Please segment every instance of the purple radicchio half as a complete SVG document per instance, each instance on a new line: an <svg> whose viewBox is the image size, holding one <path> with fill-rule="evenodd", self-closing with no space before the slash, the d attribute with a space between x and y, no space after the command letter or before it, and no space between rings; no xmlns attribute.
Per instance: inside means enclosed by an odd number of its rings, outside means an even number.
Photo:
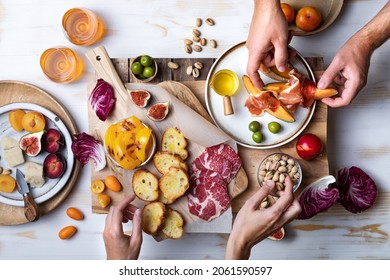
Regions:
<svg viewBox="0 0 390 280"><path fill-rule="evenodd" d="M337 174L337 180L335 184L335 188L339 190L340 195L339 202L345 209L353 213L359 213L366 210L374 204L376 198L377 192L377 188L375 182L361 169L355 166L348 168L346 167L339 170Z"/></svg>
<svg viewBox="0 0 390 280"><path fill-rule="evenodd" d="M102 79L98 79L95 87L91 93L89 97L89 101L98 118L102 121L105 121L115 104L116 100L114 93L113 87L108 83Z"/></svg>
<svg viewBox="0 0 390 280"><path fill-rule="evenodd" d="M73 153L83 166L87 164L91 158L93 160L96 172L102 169L106 166L106 160L104 150L102 145L100 141L95 139L94 137L86 133L74 134L75 138L72 143L71 148Z"/></svg>
<svg viewBox="0 0 390 280"><path fill-rule="evenodd" d="M335 178L332 176L326 176L314 182L305 188L299 196L298 199L300 205L302 209L301 213L298 215L297 219L309 219L319 213L327 210L337 201L339 197L339 193L338 189L333 188L329 188L329 184L335 182Z"/></svg>

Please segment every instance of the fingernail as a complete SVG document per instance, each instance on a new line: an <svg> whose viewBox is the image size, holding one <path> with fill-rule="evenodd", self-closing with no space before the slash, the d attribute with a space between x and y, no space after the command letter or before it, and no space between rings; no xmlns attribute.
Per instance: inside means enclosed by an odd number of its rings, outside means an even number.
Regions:
<svg viewBox="0 0 390 280"><path fill-rule="evenodd" d="M286 66L282 65L282 66L277 67L278 71L283 72L286 70Z"/></svg>
<svg viewBox="0 0 390 280"><path fill-rule="evenodd" d="M324 88L324 84L321 80L320 82L318 82L317 86L319 89L323 89Z"/></svg>

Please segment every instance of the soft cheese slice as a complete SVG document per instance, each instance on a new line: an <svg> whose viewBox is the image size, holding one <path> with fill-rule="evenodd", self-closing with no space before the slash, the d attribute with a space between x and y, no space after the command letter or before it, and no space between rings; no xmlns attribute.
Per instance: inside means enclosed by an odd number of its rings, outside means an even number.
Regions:
<svg viewBox="0 0 390 280"><path fill-rule="evenodd" d="M31 187L42 187L45 182L45 180L43 174L43 166L37 163L33 162L27 161L25 165L25 178L26 182L30 184Z"/></svg>
<svg viewBox="0 0 390 280"><path fill-rule="evenodd" d="M14 167L21 164L25 162L22 151L19 147L18 142L14 139L10 137L6 136L3 136L1 140L1 144L3 151L2 156L5 161L9 167Z"/></svg>

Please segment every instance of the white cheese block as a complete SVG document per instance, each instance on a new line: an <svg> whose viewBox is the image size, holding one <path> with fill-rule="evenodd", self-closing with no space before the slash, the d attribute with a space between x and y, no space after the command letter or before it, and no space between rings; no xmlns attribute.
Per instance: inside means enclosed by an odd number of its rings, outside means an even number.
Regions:
<svg viewBox="0 0 390 280"><path fill-rule="evenodd" d="M4 148L2 154L3 158L9 167L15 167L25 162L22 151L18 146L12 148L4 150Z"/></svg>
<svg viewBox="0 0 390 280"><path fill-rule="evenodd" d="M14 147L18 147L19 146L17 141L14 139L10 137L6 136L4 136L3 138L2 136L1 143L2 149L5 150L10 149Z"/></svg>
<svg viewBox="0 0 390 280"><path fill-rule="evenodd" d="M37 163L33 162L27 161L25 165L25 178L26 182L30 184L30 187L41 187L45 184L45 180L43 176L43 166Z"/></svg>

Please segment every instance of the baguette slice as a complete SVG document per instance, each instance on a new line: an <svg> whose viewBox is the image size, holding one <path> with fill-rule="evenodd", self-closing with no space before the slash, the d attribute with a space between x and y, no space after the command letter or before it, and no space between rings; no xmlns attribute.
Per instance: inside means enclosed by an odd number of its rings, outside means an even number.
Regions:
<svg viewBox="0 0 390 280"><path fill-rule="evenodd" d="M175 200L184 195L189 187L189 178L186 172L180 168L174 167L170 167L168 172L161 177L159 181L159 187L164 197L170 200Z"/></svg>
<svg viewBox="0 0 390 280"><path fill-rule="evenodd" d="M184 160L188 157L188 152L186 149L187 145L187 141L184 136L182 132L177 128L167 128L164 133L162 137L162 151L165 151L177 154Z"/></svg>
<svg viewBox="0 0 390 280"><path fill-rule="evenodd" d="M182 237L184 233L184 228L183 230L184 222L184 221L181 214L177 211L170 208L168 208L167 211L165 219L161 230L164 234L170 238L174 239L178 239Z"/></svg>
<svg viewBox="0 0 390 280"><path fill-rule="evenodd" d="M159 201L165 204L165 205L169 205L174 203L176 200L177 199L172 200L174 199L167 199L161 191L160 192L160 193L158 201Z"/></svg>
<svg viewBox="0 0 390 280"><path fill-rule="evenodd" d="M145 205L142 212L142 228L145 233L152 235L156 233L161 227L164 221L166 212L166 208L164 204L160 202L152 202L150 203Z"/></svg>
<svg viewBox="0 0 390 280"><path fill-rule="evenodd" d="M133 175L132 182L132 186L134 194L140 199L144 201L151 202L158 200L159 196L159 191L158 180L156 176L152 173L144 169L141 169L136 171Z"/></svg>
<svg viewBox="0 0 390 280"><path fill-rule="evenodd" d="M187 164L183 161L179 155L168 152L160 151L159 151L154 155L153 160L153 162L156 168L161 174L165 174L168 173L170 167L174 167L181 168L187 172L188 168Z"/></svg>

